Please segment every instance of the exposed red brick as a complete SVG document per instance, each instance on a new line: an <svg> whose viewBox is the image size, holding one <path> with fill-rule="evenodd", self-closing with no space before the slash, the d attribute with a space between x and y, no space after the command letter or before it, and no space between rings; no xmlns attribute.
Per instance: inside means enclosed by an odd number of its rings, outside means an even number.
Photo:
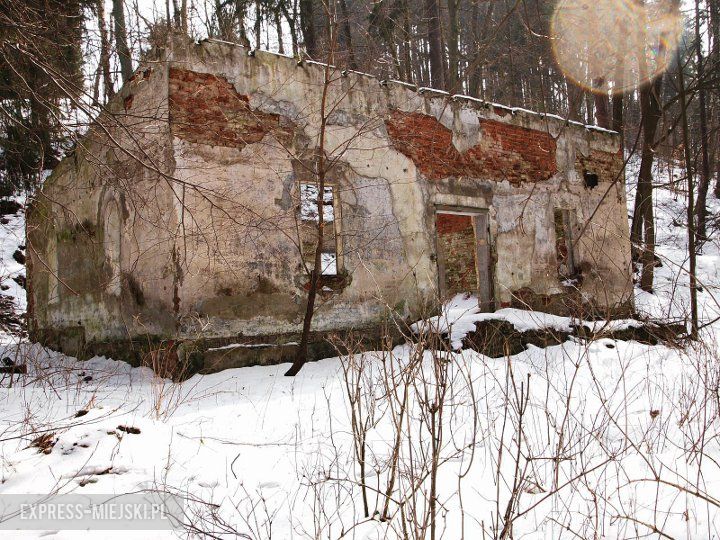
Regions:
<svg viewBox="0 0 720 540"><path fill-rule="evenodd" d="M483 135L481 143L462 153L457 150L452 141L452 132L431 115L393 111L385 123L394 147L412 160L424 175L433 180L454 176L465 176L498 180L507 180L514 184L547 180L557 172L555 140L546 132L485 119L480 120L480 127Z"/></svg>
<svg viewBox="0 0 720 540"><path fill-rule="evenodd" d="M472 229L472 217L469 215L442 213L438 213L436 217L436 224L437 232L439 235L452 233L468 229L468 228Z"/></svg>
<svg viewBox="0 0 720 540"><path fill-rule="evenodd" d="M277 114L267 113L251 109L248 97L237 92L231 83L224 78L213 75L175 68L171 68L169 87L170 119L174 135L190 142L243 149L247 144L259 143L268 133L272 133L282 140L288 140L292 135L294 125L288 119Z"/></svg>
<svg viewBox="0 0 720 540"><path fill-rule="evenodd" d="M597 174L599 182L612 182L617 180L622 172L622 168L624 163L622 152L606 152L593 149L587 157L577 152L575 163L575 168L581 178L585 172Z"/></svg>
<svg viewBox="0 0 720 540"><path fill-rule="evenodd" d="M476 243L472 220L472 216L443 213L437 213L436 218L437 240L444 272L444 276L446 288L446 294L451 295L463 292L473 292L478 288L475 256L476 251L475 247Z"/></svg>

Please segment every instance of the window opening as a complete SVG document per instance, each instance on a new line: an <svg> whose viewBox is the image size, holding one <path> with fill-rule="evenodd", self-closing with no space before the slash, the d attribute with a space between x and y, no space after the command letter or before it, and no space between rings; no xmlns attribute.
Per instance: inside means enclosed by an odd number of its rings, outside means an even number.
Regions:
<svg viewBox="0 0 720 540"><path fill-rule="evenodd" d="M300 215L302 231L302 253L304 262L312 268L318 236L319 212L318 198L319 188L315 183L300 183ZM326 185L323 194L323 221L324 225L321 258L321 274L328 276L338 275L337 237L335 227L335 187Z"/></svg>

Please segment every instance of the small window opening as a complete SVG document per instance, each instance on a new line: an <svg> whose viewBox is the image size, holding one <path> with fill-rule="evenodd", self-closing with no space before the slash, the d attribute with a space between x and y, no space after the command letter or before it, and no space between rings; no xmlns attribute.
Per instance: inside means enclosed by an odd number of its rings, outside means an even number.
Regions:
<svg viewBox="0 0 720 540"><path fill-rule="evenodd" d="M573 277L576 273L574 249L574 244L572 232L572 217L575 212L565 209L554 209L554 223L556 246L556 253L558 268L558 275L563 278Z"/></svg>
<svg viewBox="0 0 720 540"><path fill-rule="evenodd" d="M586 170L583 172L585 187L592 189L598 186L599 179L598 174L590 172Z"/></svg>
<svg viewBox="0 0 720 540"><path fill-rule="evenodd" d="M320 220L319 189L316 184L308 183L301 183L300 188L300 213L302 232L302 258L309 267L313 265L318 236L318 225ZM321 275L334 276L338 274L337 240L335 222L335 191L334 186L325 185L322 200L323 236L321 255Z"/></svg>

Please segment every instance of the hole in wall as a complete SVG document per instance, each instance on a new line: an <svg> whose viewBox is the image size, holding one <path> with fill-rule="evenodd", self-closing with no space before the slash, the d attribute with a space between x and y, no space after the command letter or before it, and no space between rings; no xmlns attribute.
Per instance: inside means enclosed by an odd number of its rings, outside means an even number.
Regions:
<svg viewBox="0 0 720 540"><path fill-rule="evenodd" d="M590 172L586 170L583 173L584 179L584 183L586 188L592 189L598 186L599 181L598 174Z"/></svg>

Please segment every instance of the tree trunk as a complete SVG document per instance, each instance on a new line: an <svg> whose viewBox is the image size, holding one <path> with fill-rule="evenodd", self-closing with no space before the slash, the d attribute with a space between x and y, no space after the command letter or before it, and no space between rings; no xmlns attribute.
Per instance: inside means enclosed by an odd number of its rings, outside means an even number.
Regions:
<svg viewBox="0 0 720 540"><path fill-rule="evenodd" d="M236 0L236 6L234 14L237 26L238 32L238 37L242 45L247 48L251 47L250 43L245 26L246 4L245 0Z"/></svg>
<svg viewBox="0 0 720 540"><path fill-rule="evenodd" d="M105 4L104 0L96 0L96 9L98 13L98 24L100 39L100 57L99 61L102 74L104 102L106 104L114 94L114 88L110 68L110 46L108 38L107 29L105 18Z"/></svg>
<svg viewBox="0 0 720 540"><path fill-rule="evenodd" d="M686 176L688 189L687 224L689 267L691 324L690 338L696 339L698 335L698 319L697 296L696 267L696 231L694 225L694 191L690 142L688 131L687 107L683 69L679 51L677 57L679 88L679 98L681 110L681 120L685 159Z"/></svg>
<svg viewBox="0 0 720 540"><path fill-rule="evenodd" d="M473 2L472 6L471 15L470 36L469 43L471 50L475 51L474 56L470 58L466 75L468 79L468 95L479 96L480 76L480 60L479 56L480 38L480 20L480 10L478 2ZM491 1L490 5L494 4Z"/></svg>
<svg viewBox="0 0 720 540"><path fill-rule="evenodd" d="M485 42L492 18L495 2L489 2L484 13L482 31L479 31L479 3L475 2L473 10L473 40L476 50L475 54L470 65L470 70L469 93L478 97L484 97L483 75L484 71L483 66L486 47Z"/></svg>
<svg viewBox="0 0 720 540"><path fill-rule="evenodd" d="M292 51L293 55L296 56L298 55L298 43L296 27L297 17L297 12L295 8L296 4L293 4L293 12L292 17L290 14L285 3L281 1L279 4L280 9L288 22L290 31Z"/></svg>
<svg viewBox="0 0 720 540"><path fill-rule="evenodd" d="M339 0L340 13L342 21L340 21L342 50L347 60L347 63L350 69L357 70L358 68L353 48L351 30L348 10L347 5L345 0Z"/></svg>
<svg viewBox="0 0 720 540"><path fill-rule="evenodd" d="M699 118L701 158L700 181L698 185L698 192L696 209L697 225L697 240L701 243L706 240L706 232L707 210L706 202L710 181L710 170L708 146L706 95L704 76L704 62L700 31L700 9L699 0L695 1L695 48L697 68L697 78L699 86Z"/></svg>
<svg viewBox="0 0 720 540"><path fill-rule="evenodd" d="M463 93L459 85L458 73L460 56L458 47L459 39L458 14L458 8L459 0L447 0L448 17L449 21L448 28L448 59L449 63L448 74L448 89L453 93Z"/></svg>
<svg viewBox="0 0 720 540"><path fill-rule="evenodd" d="M594 100L589 92L583 92L584 99L585 103L585 119L582 123L588 124L592 124L594 121Z"/></svg>
<svg viewBox="0 0 720 540"><path fill-rule="evenodd" d="M324 81L321 98L320 109L320 122L319 141L317 151L317 158L315 162L315 176L317 180L318 192L318 198L317 202L318 212L317 243L315 247L313 266L310 276L310 283L301 339L293 363L284 376L295 376L302 368L307 361L309 338L314 312L315 303L322 273L321 263L325 224L324 217L324 196L326 175L325 142L327 119L326 111L328 90L330 82L330 60L327 61L324 72ZM332 48L328 54L328 59L332 59Z"/></svg>
<svg viewBox="0 0 720 540"><path fill-rule="evenodd" d="M299 0L300 18L300 23L305 45L306 52L310 58L316 58L318 53L317 46L317 39L314 21L314 0Z"/></svg>
<svg viewBox="0 0 720 540"><path fill-rule="evenodd" d="M418 79L412 75L414 75L411 56L411 40L410 17L408 6L408 0L401 0L401 6L403 22L402 39L402 51L404 80L411 83Z"/></svg>
<svg viewBox="0 0 720 540"><path fill-rule="evenodd" d="M612 129L616 131L620 134L623 148L624 150L624 121L625 93L624 87L625 83L623 74L625 66L624 58L619 58L618 74L619 72L618 80L615 81L615 85L611 103L612 109ZM627 39L625 39L623 44L627 44Z"/></svg>
<svg viewBox="0 0 720 540"><path fill-rule="evenodd" d="M710 51L711 65L720 66L720 3L713 0L707 0L710 14L710 35L712 42ZM715 137L713 154L715 159L714 170L717 177L714 192L716 198L720 198L720 147ZM713 105L713 111L715 119L720 113L720 93L716 89Z"/></svg>
<svg viewBox="0 0 720 540"><path fill-rule="evenodd" d="M425 0L425 16L427 23L427 37L429 49L430 71L430 84L433 88L444 90L446 86L445 82L444 73L440 19L440 13L438 0Z"/></svg>
<svg viewBox="0 0 720 540"><path fill-rule="evenodd" d="M654 214L652 194L652 167L654 156L654 144L657 127L661 116L660 96L662 88L662 73L653 81L645 83L640 89L640 105L642 120L643 140L641 154L641 161L631 231L631 243L640 250L639 258L642 265L640 285L644 291L652 292L655 262L655 241Z"/></svg>
<svg viewBox="0 0 720 540"><path fill-rule="evenodd" d="M188 28L187 21L187 0L181 0L179 4L177 0L173 0L174 18L174 23L177 28L186 33Z"/></svg>
<svg viewBox="0 0 720 540"><path fill-rule="evenodd" d="M113 7L112 14L114 19L116 50L118 55L121 68L121 73L123 84L132 76L132 62L128 45L125 16L124 11L124 0L113 0Z"/></svg>
<svg viewBox="0 0 720 540"><path fill-rule="evenodd" d="M285 52L284 48L282 26L281 19L279 10L275 9L273 13L275 22L277 36L278 42L278 50L279 54L284 54Z"/></svg>
<svg viewBox="0 0 720 540"><path fill-rule="evenodd" d="M611 101L612 109L612 129L620 134L621 142L621 146L624 150L624 96L621 92L613 96Z"/></svg>
<svg viewBox="0 0 720 540"><path fill-rule="evenodd" d="M261 6L260 1L256 0L255 5L255 20L254 24L255 42L255 49L257 50L261 49L261 29L262 17Z"/></svg>
<svg viewBox="0 0 720 540"><path fill-rule="evenodd" d="M595 113L596 121L598 126L606 129L610 129L610 120L609 111L608 94L599 90L604 84L604 79L600 78L593 81L593 85L599 89L593 92L594 97Z"/></svg>

